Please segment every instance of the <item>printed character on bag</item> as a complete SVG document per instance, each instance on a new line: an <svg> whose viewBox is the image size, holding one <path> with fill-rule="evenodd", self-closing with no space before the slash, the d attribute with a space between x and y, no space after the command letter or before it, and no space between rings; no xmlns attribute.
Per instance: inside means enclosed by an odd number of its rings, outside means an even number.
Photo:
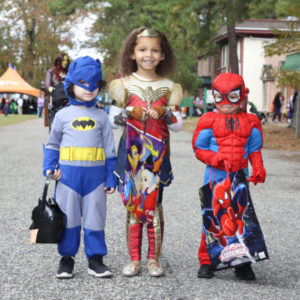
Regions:
<svg viewBox="0 0 300 300"><path fill-rule="evenodd" d="M203 213L203 230L206 237L207 249L213 265L216 269L222 269L238 265L250 261L254 263L259 260L267 259L268 255L264 240L264 238L257 219L249 192L247 179L243 170L238 171L227 175L225 179L219 182L214 182L212 189L210 183L200 189L200 196Z"/></svg>
<svg viewBox="0 0 300 300"><path fill-rule="evenodd" d="M160 168L166 147L159 136L153 134L153 132L149 133L144 132L134 120L127 119L126 136L126 143L127 163L125 173L125 180L121 192L123 202L127 209L138 219L144 222L152 223L159 192L160 172Z"/></svg>

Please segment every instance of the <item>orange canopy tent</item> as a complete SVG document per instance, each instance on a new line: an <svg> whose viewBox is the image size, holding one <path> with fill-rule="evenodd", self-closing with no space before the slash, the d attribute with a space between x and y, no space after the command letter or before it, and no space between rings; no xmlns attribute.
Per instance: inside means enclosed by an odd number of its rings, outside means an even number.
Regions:
<svg viewBox="0 0 300 300"><path fill-rule="evenodd" d="M6 71L0 78L0 93L10 92L11 93L17 93L31 95L36 97L40 97L39 96L40 91L43 95L43 92L33 87L26 82L16 70L10 67L6 70Z"/></svg>

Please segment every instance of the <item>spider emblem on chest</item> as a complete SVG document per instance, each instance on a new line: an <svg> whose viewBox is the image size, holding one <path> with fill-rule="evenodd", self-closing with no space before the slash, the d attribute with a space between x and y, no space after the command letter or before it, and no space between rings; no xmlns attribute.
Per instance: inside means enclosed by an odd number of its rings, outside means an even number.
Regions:
<svg viewBox="0 0 300 300"><path fill-rule="evenodd" d="M225 127L233 132L233 131L237 130L240 126L240 121L238 117L225 117Z"/></svg>

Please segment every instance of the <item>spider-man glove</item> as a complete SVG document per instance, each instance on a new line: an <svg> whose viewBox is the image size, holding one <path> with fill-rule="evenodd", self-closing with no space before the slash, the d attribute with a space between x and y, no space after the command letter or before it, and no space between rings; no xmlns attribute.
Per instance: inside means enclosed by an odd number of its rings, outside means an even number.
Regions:
<svg viewBox="0 0 300 300"><path fill-rule="evenodd" d="M252 181L254 184L255 186L257 183L261 183L265 182L266 175L266 171L264 167L262 158L260 150L259 152L254 152L249 155L249 159L252 166L252 174L248 180L250 182Z"/></svg>

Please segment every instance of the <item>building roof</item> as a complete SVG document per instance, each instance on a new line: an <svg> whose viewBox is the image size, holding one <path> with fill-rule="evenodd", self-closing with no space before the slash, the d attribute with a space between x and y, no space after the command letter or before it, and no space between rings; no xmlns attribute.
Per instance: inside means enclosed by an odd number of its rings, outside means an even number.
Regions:
<svg viewBox="0 0 300 300"><path fill-rule="evenodd" d="M245 36L249 35L253 36L270 37L274 37L274 30L285 31L290 30L291 22L295 22L295 21L268 19L247 19L240 23L236 24L235 28L237 35L241 35ZM219 31L217 35L214 40L217 42L227 38L227 28L224 24ZM300 22L296 21L299 26L300 28Z"/></svg>

